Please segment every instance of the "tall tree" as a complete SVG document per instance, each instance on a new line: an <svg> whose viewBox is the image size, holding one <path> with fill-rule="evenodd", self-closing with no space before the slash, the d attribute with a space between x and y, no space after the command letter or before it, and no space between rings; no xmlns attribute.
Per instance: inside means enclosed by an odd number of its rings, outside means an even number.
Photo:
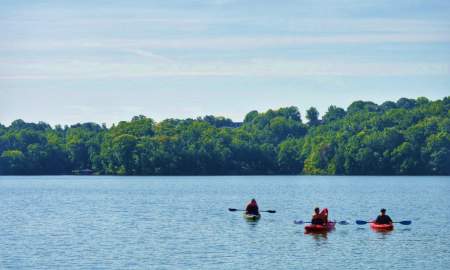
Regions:
<svg viewBox="0 0 450 270"><path fill-rule="evenodd" d="M308 120L308 125L311 126L315 126L319 124L320 123L319 118L319 114L318 110L314 107L310 107L307 111L307 113L306 117Z"/></svg>

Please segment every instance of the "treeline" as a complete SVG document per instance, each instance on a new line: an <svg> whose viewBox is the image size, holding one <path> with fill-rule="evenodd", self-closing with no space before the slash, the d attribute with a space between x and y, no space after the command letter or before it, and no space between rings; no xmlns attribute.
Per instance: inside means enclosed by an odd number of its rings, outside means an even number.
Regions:
<svg viewBox="0 0 450 270"><path fill-rule="evenodd" d="M99 174L138 175L191 175L270 174L391 175L450 175L450 96L441 100L431 101L425 98L412 99L402 98L395 102L388 101L378 105L372 102L355 101L346 110L332 105L320 120L318 110L312 107L307 112L305 124L297 107L289 107L264 112L250 111L242 123L235 123L226 118L210 116L194 119L168 119L158 123L144 116L136 116L130 121L123 121L109 128L93 123L78 124L64 127L58 126L52 127L44 122L32 123L16 120L8 127L0 125L0 174L70 174L77 171Z"/></svg>

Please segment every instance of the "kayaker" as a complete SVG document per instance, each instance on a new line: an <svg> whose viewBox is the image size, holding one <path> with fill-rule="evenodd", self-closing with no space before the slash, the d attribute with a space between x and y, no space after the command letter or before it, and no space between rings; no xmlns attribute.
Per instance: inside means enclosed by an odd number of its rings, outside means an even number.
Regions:
<svg viewBox="0 0 450 270"><path fill-rule="evenodd" d="M321 212L319 207L317 207L314 209L314 213L312 217L311 224L316 225L323 225L328 223L328 209L326 208L324 208Z"/></svg>
<svg viewBox="0 0 450 270"><path fill-rule="evenodd" d="M380 210L380 214L377 218L375 222L375 224L392 224L392 219L387 215L386 214L386 208L385 210L384 208Z"/></svg>
<svg viewBox="0 0 450 270"><path fill-rule="evenodd" d="M246 206L246 214L255 215L259 215L259 208L257 203L255 199L252 199L250 203Z"/></svg>

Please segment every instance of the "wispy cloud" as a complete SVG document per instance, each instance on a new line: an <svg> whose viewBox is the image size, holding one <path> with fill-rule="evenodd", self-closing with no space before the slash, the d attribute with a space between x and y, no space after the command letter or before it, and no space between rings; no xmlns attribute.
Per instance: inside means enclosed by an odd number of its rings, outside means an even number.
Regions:
<svg viewBox="0 0 450 270"><path fill-rule="evenodd" d="M122 49L121 51L135 55L140 56L161 62L166 63L171 63L175 62L173 60L169 58L152 52L147 50L137 49Z"/></svg>
<svg viewBox="0 0 450 270"><path fill-rule="evenodd" d="M211 38L189 38L167 39L124 39L94 40L65 40L41 41L17 40L0 44L0 50L50 50L73 49L131 49L135 50L140 49L202 49L219 50L263 48L278 47L290 47L310 45L362 44L401 43L450 43L450 36L439 33L432 33L430 34L383 34L337 35L315 36L311 35L271 36L261 36L249 37L235 36Z"/></svg>
<svg viewBox="0 0 450 270"><path fill-rule="evenodd" d="M203 32L211 27L215 29L236 27L238 32L239 27L251 28L271 31L275 29L283 31L289 31L321 33L350 33L354 32L393 33L408 33L448 31L450 26L450 22L435 20L395 18L330 18L324 17L320 18L302 17L292 15L281 17L273 17L267 20L267 16L256 15L234 16L213 16L209 15L183 12L176 14L163 12L164 14L135 10L117 14L103 13L97 11L93 13L77 13L73 14L65 12L39 13L29 13L13 16L0 17L0 25L10 28L13 27L25 29L29 27L38 28L51 26L55 30L71 32L77 27L88 27L86 31L104 29L119 31L122 26L128 29L145 29L153 31L160 29L164 29L168 31L181 30Z"/></svg>
<svg viewBox="0 0 450 270"><path fill-rule="evenodd" d="M40 79L74 79L107 78L111 79L180 76L204 77L209 76L256 76L287 77L310 76L401 76L436 75L446 76L450 75L449 63L417 63L373 62L369 63L317 61L297 61L274 59L255 59L257 60L230 62L201 62L156 64L117 63L113 62L107 63L98 62L64 61L58 63L36 62L25 67L18 63L10 63L8 70L1 72L0 80L8 80L27 79L31 80Z"/></svg>

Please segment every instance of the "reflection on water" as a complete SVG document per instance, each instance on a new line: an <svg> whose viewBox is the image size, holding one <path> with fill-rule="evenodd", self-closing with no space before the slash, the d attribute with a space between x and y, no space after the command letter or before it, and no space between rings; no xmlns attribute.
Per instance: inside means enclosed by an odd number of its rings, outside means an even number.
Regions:
<svg viewBox="0 0 450 270"><path fill-rule="evenodd" d="M306 232L303 234L307 235L311 235L313 239L318 241L322 240L326 240L328 238L328 234L327 232L317 233Z"/></svg>
<svg viewBox="0 0 450 270"><path fill-rule="evenodd" d="M344 228L344 229L337 230L336 234L337 233L340 233L338 234L344 237L348 235L349 235L350 232L349 232L348 228Z"/></svg>
<svg viewBox="0 0 450 270"><path fill-rule="evenodd" d="M384 237L385 237L392 234L393 231L384 231L380 230L382 231L378 230L379 231L375 230L371 230L378 235L382 236L382 239L384 239Z"/></svg>
<svg viewBox="0 0 450 270"><path fill-rule="evenodd" d="M253 228L257 226L259 222L259 219L255 220L253 220L245 219L245 222L250 226L248 227Z"/></svg>

